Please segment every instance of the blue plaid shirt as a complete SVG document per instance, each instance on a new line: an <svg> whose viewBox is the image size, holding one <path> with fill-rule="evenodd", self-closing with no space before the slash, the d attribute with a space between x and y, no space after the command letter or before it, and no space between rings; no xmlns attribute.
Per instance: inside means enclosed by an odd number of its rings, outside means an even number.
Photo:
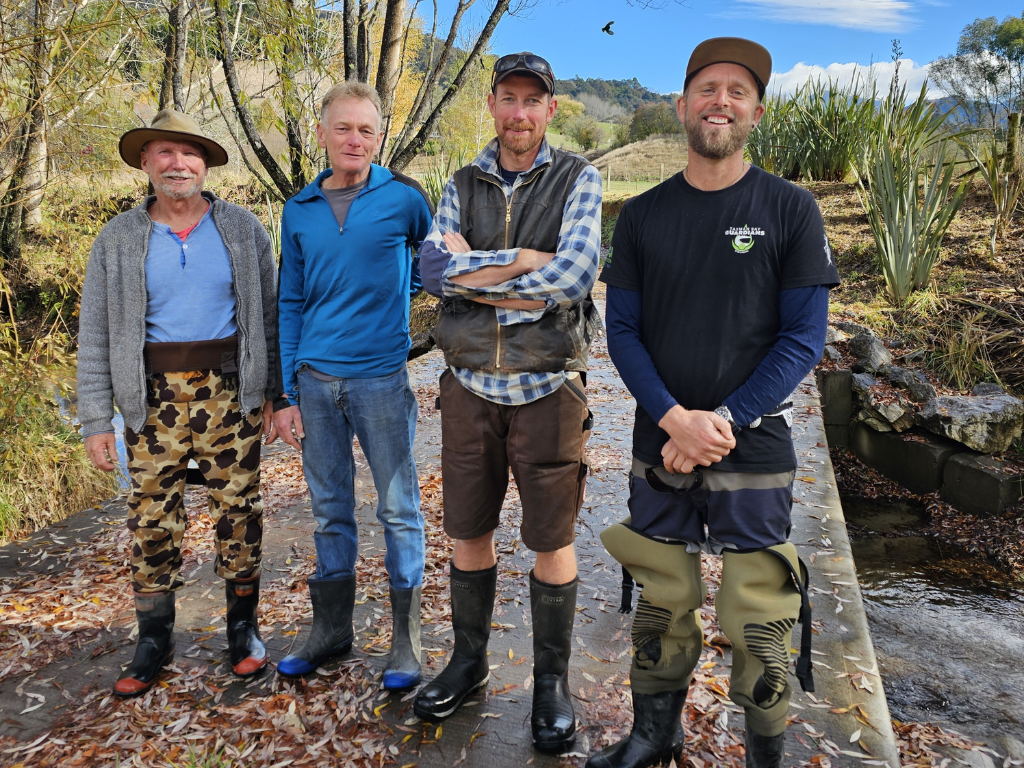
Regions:
<svg viewBox="0 0 1024 768"><path fill-rule="evenodd" d="M450 256L440 282L445 297L544 300L546 309L520 310L495 307L498 323L505 325L537 321L550 309L569 307L583 300L596 282L600 252L602 181L599 172L591 165L587 165L576 180L564 208L555 257L541 269L491 287L473 288L453 283L451 279L490 266L507 266L516 260L519 248L449 254L441 233L460 232L460 212L458 192L453 179L448 182L441 197L431 230L423 246L432 246ZM453 366L452 371L463 386L487 400L508 405L521 405L537 400L557 390L565 380L566 372L537 372L503 373L458 368ZM512 186L503 181L498 161L499 145L495 138L472 162L500 183L507 199L520 184L521 175ZM532 168L551 163L551 152L545 138Z"/></svg>

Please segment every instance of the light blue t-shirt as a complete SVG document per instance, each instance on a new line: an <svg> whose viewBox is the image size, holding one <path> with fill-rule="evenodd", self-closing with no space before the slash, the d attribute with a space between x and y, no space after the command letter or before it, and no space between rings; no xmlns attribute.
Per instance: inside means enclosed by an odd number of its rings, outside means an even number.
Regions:
<svg viewBox="0 0 1024 768"><path fill-rule="evenodd" d="M146 342L171 342L221 339L237 334L236 300L229 254L212 219L210 206L198 224L183 241L165 224L154 222L145 266L147 291Z"/></svg>

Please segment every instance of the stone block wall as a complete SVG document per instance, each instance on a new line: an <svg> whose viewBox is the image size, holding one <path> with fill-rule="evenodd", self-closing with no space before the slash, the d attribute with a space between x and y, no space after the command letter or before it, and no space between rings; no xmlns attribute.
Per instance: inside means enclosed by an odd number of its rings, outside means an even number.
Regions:
<svg viewBox="0 0 1024 768"><path fill-rule="evenodd" d="M941 396L922 373L894 366L881 340L860 326L830 329L830 341L838 346L846 330L857 333L847 348L857 362L847 367L835 367L844 357L834 346L816 373L827 439L831 447L847 447L865 463L915 493L935 493L959 510L974 515L998 515L1024 498L1024 474L1018 464L995 458L1020 437L1024 418L1024 403L993 385L981 385L969 396Z"/></svg>

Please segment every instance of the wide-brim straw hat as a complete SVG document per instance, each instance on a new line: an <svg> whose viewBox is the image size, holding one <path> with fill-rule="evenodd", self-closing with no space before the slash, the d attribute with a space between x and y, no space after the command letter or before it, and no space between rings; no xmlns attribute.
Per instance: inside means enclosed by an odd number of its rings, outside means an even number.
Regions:
<svg viewBox="0 0 1024 768"><path fill-rule="evenodd" d="M149 127L132 129L120 137L119 146L120 157L130 166L141 170L141 153L145 143L158 139L177 141L189 141L203 146L207 150L206 167L224 166L229 162L226 150L217 142L205 136L193 118L181 112L166 108L157 113Z"/></svg>

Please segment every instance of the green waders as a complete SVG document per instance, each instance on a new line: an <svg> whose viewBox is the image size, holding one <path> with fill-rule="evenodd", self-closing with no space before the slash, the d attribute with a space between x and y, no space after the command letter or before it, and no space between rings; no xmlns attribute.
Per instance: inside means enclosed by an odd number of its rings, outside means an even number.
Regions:
<svg viewBox="0 0 1024 768"><path fill-rule="evenodd" d="M721 628L733 645L733 666L730 689L732 701L745 708L748 729L764 736L775 736L784 732L791 691L787 678L791 631L801 613L801 594L792 575L799 572L806 582L795 547L789 542L753 552L726 551L723 555L723 575L715 606ZM701 577L700 553L687 553L685 542L671 543L646 537L630 527L630 517L600 534L607 551L643 586L632 628L634 653L630 676L632 690L639 693L658 693L687 687L704 646L699 611L707 592Z"/></svg>

